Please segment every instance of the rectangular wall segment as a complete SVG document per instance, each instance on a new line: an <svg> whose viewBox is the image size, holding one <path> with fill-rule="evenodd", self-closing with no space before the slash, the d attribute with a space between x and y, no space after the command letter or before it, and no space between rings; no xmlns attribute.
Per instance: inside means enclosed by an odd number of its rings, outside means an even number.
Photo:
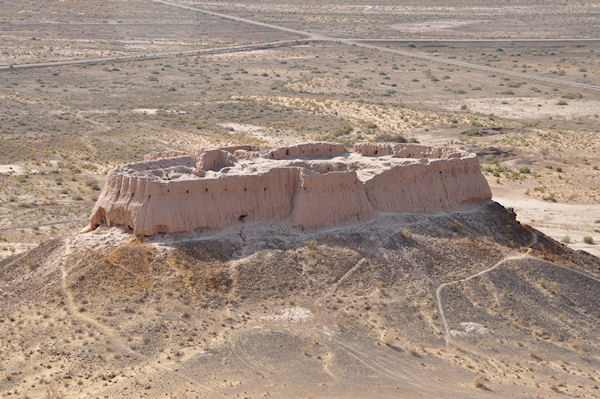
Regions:
<svg viewBox="0 0 600 399"><path fill-rule="evenodd" d="M367 219L374 216L374 211L358 178L355 171L332 172L325 174L308 171L304 168L299 177L299 182L294 201L294 206L291 219L292 226L302 229L309 229Z"/></svg>
<svg viewBox="0 0 600 399"><path fill-rule="evenodd" d="M169 233L191 231L197 229L221 229L229 225L242 221L264 221L285 219L290 215L299 172L299 168L275 168L264 174L252 175L224 176L217 179L201 179L188 181L158 182L142 178L126 177L120 182L116 182L114 191L99 200L95 212L104 218L109 225L126 225L132 228L137 235L150 235L160 232Z"/></svg>
<svg viewBox="0 0 600 399"><path fill-rule="evenodd" d="M477 158L469 159L436 159L431 161L393 167L374 176L364 183L366 194L374 209L381 212L399 212L433 213L453 209L465 202L491 199L491 192L487 183L479 169L479 163Z"/></svg>

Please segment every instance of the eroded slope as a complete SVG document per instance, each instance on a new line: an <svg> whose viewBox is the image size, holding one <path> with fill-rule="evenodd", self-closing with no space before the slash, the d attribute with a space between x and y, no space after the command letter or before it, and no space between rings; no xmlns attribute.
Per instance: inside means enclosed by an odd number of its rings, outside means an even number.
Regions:
<svg viewBox="0 0 600 399"><path fill-rule="evenodd" d="M516 223L514 215L493 202L480 207L449 214L429 215L382 215L371 222L307 234L275 225L244 224L219 233L157 236L142 242L117 229L105 229L48 243L27 254L1 261L0 333L2 337L0 353L0 393L36 397L47 392L65 397L97 396L256 397L364 396L375 397L536 397L599 397L598 282L600 263L596 258L572 251ZM501 266L465 282L457 282L502 262ZM441 308L435 292L444 282L448 284L441 292Z"/></svg>

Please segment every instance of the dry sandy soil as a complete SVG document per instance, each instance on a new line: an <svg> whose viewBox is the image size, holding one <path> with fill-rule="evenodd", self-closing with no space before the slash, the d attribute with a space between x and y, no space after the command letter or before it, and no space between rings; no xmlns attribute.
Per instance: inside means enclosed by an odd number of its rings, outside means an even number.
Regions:
<svg viewBox="0 0 600 399"><path fill-rule="evenodd" d="M370 397L437 398L441 397L600 398L600 359L598 355L600 260L582 252L575 252L516 222L513 215L495 203L483 203L448 215L385 215L367 223L304 234L281 225L245 224L222 232L153 237L142 242L120 229L102 229L48 242L30 252L0 261L0 336L0 396L5 397L169 397L173 398L288 397Z"/></svg>
<svg viewBox="0 0 600 399"><path fill-rule="evenodd" d="M340 141L349 145L357 141L413 139L426 144L459 146L480 153L484 172L495 190L509 207L526 198L542 200L542 205L567 211L578 208L555 207L553 201L563 204L586 204L594 211L600 198L598 120L599 91L494 73L329 42L316 42L287 47L234 53L153 60L4 71L0 91L0 258L18 253L71 228L82 228L109 168L141 158L145 152L166 149L190 151L200 145L248 143L266 147L316 139ZM598 84L600 41L564 39L593 37L594 24L586 23L599 12L594 5L516 3L510 6L481 2L476 15L461 7L410 3L402 7L385 3L283 5L269 2L221 3L204 4L209 9L332 36L364 38L405 38L399 41L367 42L383 47L586 84ZM2 6L3 63L12 63L176 51L297 38L301 36L152 2L138 0L130 2L102 2L87 8L86 3L24 2ZM569 225L546 231L559 240L578 229L573 242L578 248L594 251L596 246L583 244L579 236L600 240L597 225ZM380 23L356 23L362 29L373 27L373 33L345 31L346 18L369 19ZM472 19L485 15L488 31L475 30ZM544 38L550 41L507 41L508 32L514 38ZM531 27L526 33L513 27L525 20ZM556 210L555 219L570 220L568 216ZM573 25L586 30L587 35L572 30ZM465 24L454 23L462 12ZM539 218L531 224L544 230ZM411 39L398 33L407 28ZM533 9L545 18L532 18ZM463 41L476 36L484 41Z"/></svg>
<svg viewBox="0 0 600 399"><path fill-rule="evenodd" d="M292 299L293 289L280 302L255 302L258 288L244 300L251 317L228 306L224 287L211 321L200 313L185 330L182 306L198 307L178 284L154 302L143 302L144 294L89 316L91 299L99 293L81 285L69 298L60 284L62 262L50 257L46 269L36 267L38 256L59 256L70 251L63 240L83 227L110 168L137 160L150 151L173 149L190 152L199 146L252 143L263 148L311 140L338 141L348 145L361 141L412 141L442 146L453 146L476 152L497 201L517 211L517 218L570 247L598 255L600 238L600 95L598 90L464 67L330 41L312 42L244 52L0 71L0 259L7 258L2 270L3 325L0 379L2 396L55 396L93 392L99 395L188 395L156 381L174 380L185 386L173 370L189 358L188 371L203 361L197 356L186 357L186 340L219 354L203 365L208 369L229 359L227 344L218 347L220 333L246 318L256 325L288 318L320 325L330 325L331 309ZM351 287L339 307L359 309L344 350L317 328L313 337L276 336L309 354L294 360L272 353L275 358L315 372L310 391L301 389L288 374L269 375L248 351L240 355L244 370L207 385L226 396L264 396L258 385L245 394L243 390L260 369L270 391L299 397L343 394L343 386L327 391L332 376L379 375L360 390L369 394L372 386L384 386L380 395L398 397L392 380L400 373L424 366L430 379L417 378L415 387L434 386L424 397L460 392L459 396L596 397L598 347L581 344L598 331L574 333L581 324L598 328L597 310L564 295L581 290L597 300L597 286L572 286L567 275L526 274L546 266L530 259L509 266L531 284L501 288L494 298L507 325L520 331L498 340L512 345L506 367L497 355L499 341L490 342L487 353L462 343L448 350L440 337L440 321L430 321L436 284L467 275L465 270L486 269L515 248L508 242L480 244L500 251L473 267L473 251L460 256L464 242L433 240L417 226L409 228L429 253L437 253L436 245L455 246L429 261L411 259L408 244L386 259L380 247L358 241L339 250L329 245L306 248L306 236L280 250L272 262L298 268L295 256L340 256L351 253L350 269L368 247L381 259L377 273L395 269L395 259L417 276L428 274L417 269L432 262L448 268L435 282L408 289L400 279L386 280L371 274L369 282ZM383 1L315 2L180 2L210 10L330 36L371 40L360 42L405 52L595 86L600 83L600 42L598 36L600 7L593 2L555 1L402 2ZM302 38L295 34L207 15L146 0L89 2L19 1L0 0L0 65L183 51ZM530 311L514 307L522 298L546 311L526 326L533 331L545 330L546 316L570 331L552 341L566 350L547 361L545 338L516 327ZM392 298L415 312L390 321L370 313L379 308L368 301L386 296L377 280L396 288ZM398 344L372 325L406 324L406 320L424 322L433 333L398 332ZM211 262L234 270L246 261L247 268L270 264L250 250ZM172 339L159 344L145 343L143 314L159 320L171 312L182 317L149 326ZM114 271L123 272L118 284L138 281L124 259L125 268L87 265L100 274L94 281L107 282ZM463 318L457 309L452 330L483 331L471 322L492 328L487 319ZM98 250L106 257L131 238L112 231ZM473 309L492 308L475 290L462 294ZM566 259L549 259L564 264L593 265L584 253L569 253ZM47 304L28 298L27 283L36 280ZM408 362L405 369L380 369L392 361L388 348ZM151 245L147 257L164 267L164 252ZM474 372L482 374L492 392L473 388ZM44 343L37 334L19 335L18 331L43 325ZM508 272L501 268L485 286L500 285ZM352 345L382 360L367 361ZM404 389L405 397L420 397L418 388ZM566 306L550 315L548 301ZM239 338L244 343L264 336L260 333ZM313 341L331 344L325 349L313 349ZM57 238L25 256L24 252L53 238ZM275 389L283 377L290 391ZM93 247L93 239L86 236L81 248ZM113 364L124 380L114 383ZM79 277L67 270L68 285ZM75 371L80 360L90 371ZM416 291L420 295L416 309L411 302ZM7 291L19 281L21 292ZM80 255L67 255L69 266ZM121 314L110 323L109 311ZM269 324L269 331L280 331L278 324ZM267 367L274 374L281 362ZM140 354L152 360L144 367ZM61 364L70 374L56 373ZM588 373L583 381L570 377ZM339 274L324 281L339 281Z"/></svg>

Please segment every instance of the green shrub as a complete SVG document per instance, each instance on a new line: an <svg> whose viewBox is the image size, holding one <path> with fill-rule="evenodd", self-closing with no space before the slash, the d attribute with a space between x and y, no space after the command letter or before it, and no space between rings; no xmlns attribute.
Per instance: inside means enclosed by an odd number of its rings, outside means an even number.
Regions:
<svg viewBox="0 0 600 399"><path fill-rule="evenodd" d="M593 238L590 236L585 236L583 239L584 243L589 244L587 245L592 245L594 242Z"/></svg>
<svg viewBox="0 0 600 399"><path fill-rule="evenodd" d="M453 232L461 232L463 229L463 224L456 220L454 220L451 225L450 228Z"/></svg>
<svg viewBox="0 0 600 399"><path fill-rule="evenodd" d="M336 137L347 135L349 135L353 130L353 128L352 127L348 125L345 125L335 130L333 134Z"/></svg>
<svg viewBox="0 0 600 399"><path fill-rule="evenodd" d="M400 134L395 134L383 133L378 135L375 137L375 141L386 142L407 143L408 141L405 137Z"/></svg>
<svg viewBox="0 0 600 399"><path fill-rule="evenodd" d="M525 166L526 167L521 167L519 170L520 173L525 174L530 174L531 172L530 168Z"/></svg>

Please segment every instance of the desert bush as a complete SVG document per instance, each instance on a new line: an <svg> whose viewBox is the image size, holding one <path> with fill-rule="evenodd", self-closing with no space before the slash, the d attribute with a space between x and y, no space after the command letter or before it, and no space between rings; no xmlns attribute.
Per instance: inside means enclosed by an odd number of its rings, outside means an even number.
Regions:
<svg viewBox="0 0 600 399"><path fill-rule="evenodd" d="M473 381L473 386L478 389L484 390L485 391L489 391L490 389L485 384L486 379L482 376L476 376Z"/></svg>
<svg viewBox="0 0 600 399"><path fill-rule="evenodd" d="M431 80L433 82L437 82L440 80L432 74L431 70L428 70L424 72L427 78Z"/></svg>
<svg viewBox="0 0 600 399"><path fill-rule="evenodd" d="M541 359L538 354L537 350L534 348L529 348L528 352L530 356L531 357L536 360L541 360Z"/></svg>
<svg viewBox="0 0 600 399"><path fill-rule="evenodd" d="M361 88L363 87L363 83L365 79L366 78L354 78L350 80L350 81L347 85L348 87L353 88Z"/></svg>
<svg viewBox="0 0 600 399"><path fill-rule="evenodd" d="M520 173L525 174L530 174L531 172L530 168L528 167L521 167L519 170Z"/></svg>
<svg viewBox="0 0 600 399"><path fill-rule="evenodd" d="M313 240L307 240L305 244L308 249L312 251L316 251L318 245L317 241Z"/></svg>
<svg viewBox="0 0 600 399"><path fill-rule="evenodd" d="M86 186L93 190L98 191L100 190L100 188L96 180L92 179L88 179L85 183Z"/></svg>
<svg viewBox="0 0 600 399"><path fill-rule="evenodd" d="M463 229L463 224L456 220L454 220L451 225L450 228L453 232L461 232Z"/></svg>
<svg viewBox="0 0 600 399"><path fill-rule="evenodd" d="M375 141L386 142L407 143L408 141L404 136L400 134L395 134L383 133L378 135L375 137Z"/></svg>
<svg viewBox="0 0 600 399"><path fill-rule="evenodd" d="M400 232L401 236L406 239L408 240L412 239L412 232L407 228L402 228Z"/></svg>
<svg viewBox="0 0 600 399"><path fill-rule="evenodd" d="M594 242L593 238L590 236L585 236L583 239L584 243L589 244L587 245L592 245Z"/></svg>
<svg viewBox="0 0 600 399"><path fill-rule="evenodd" d="M279 80L275 80L271 83L270 88L272 90L276 90L287 91L287 88L285 87L286 83L285 81Z"/></svg>
<svg viewBox="0 0 600 399"><path fill-rule="evenodd" d="M579 93L570 93L570 92L562 95L561 98L568 99L579 99L583 98L583 95Z"/></svg>
<svg viewBox="0 0 600 399"><path fill-rule="evenodd" d="M352 127L348 125L345 125L337 129L333 132L333 135L336 137L347 135L349 135L353 130L353 128Z"/></svg>
<svg viewBox="0 0 600 399"><path fill-rule="evenodd" d="M558 294L560 291L560 285L559 283L544 279L542 279L538 281L538 282L542 288L546 289L549 292L553 294Z"/></svg>

